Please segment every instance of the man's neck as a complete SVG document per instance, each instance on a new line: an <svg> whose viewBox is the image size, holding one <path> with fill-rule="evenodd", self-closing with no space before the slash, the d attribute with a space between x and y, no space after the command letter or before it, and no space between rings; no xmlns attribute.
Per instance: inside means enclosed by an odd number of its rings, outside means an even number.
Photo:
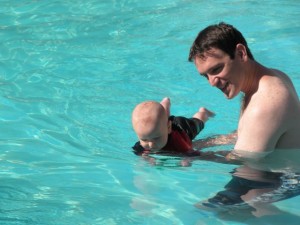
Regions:
<svg viewBox="0 0 300 225"><path fill-rule="evenodd" d="M246 109L253 95L258 89L259 81L263 75L266 68L257 62L253 60L250 60L249 62L248 69L246 70L244 86L242 92L244 93L244 97L242 101L242 112Z"/></svg>

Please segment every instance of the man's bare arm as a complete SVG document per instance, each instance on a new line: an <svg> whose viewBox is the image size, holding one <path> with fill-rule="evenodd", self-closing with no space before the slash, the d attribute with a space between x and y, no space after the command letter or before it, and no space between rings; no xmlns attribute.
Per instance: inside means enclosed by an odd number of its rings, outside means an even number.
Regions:
<svg viewBox="0 0 300 225"><path fill-rule="evenodd" d="M237 134L238 133L234 132L230 134L221 135L217 135L209 137L204 139L200 139L193 142L193 145L195 149L200 149L212 147L223 145L234 145L236 142L237 138Z"/></svg>

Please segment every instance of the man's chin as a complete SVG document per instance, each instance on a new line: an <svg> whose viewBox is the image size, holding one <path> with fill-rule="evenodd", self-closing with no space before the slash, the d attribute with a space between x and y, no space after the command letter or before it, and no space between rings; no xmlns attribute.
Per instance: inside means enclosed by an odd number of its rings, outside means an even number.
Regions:
<svg viewBox="0 0 300 225"><path fill-rule="evenodd" d="M232 99L236 96L238 95L236 94L234 94L230 92L229 93L225 93L223 92L225 97L228 99Z"/></svg>
<svg viewBox="0 0 300 225"><path fill-rule="evenodd" d="M223 92L223 93L225 97L225 98L230 99L234 98L228 94Z"/></svg>

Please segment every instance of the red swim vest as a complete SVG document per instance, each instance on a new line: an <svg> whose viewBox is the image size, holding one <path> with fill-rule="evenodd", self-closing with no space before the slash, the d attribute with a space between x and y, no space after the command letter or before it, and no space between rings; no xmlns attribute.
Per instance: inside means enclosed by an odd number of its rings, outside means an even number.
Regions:
<svg viewBox="0 0 300 225"><path fill-rule="evenodd" d="M162 148L162 150L166 150L168 151L186 153L192 151L193 151L192 144L192 142L188 136L185 132L181 132L177 130L173 130L169 135L167 144Z"/></svg>

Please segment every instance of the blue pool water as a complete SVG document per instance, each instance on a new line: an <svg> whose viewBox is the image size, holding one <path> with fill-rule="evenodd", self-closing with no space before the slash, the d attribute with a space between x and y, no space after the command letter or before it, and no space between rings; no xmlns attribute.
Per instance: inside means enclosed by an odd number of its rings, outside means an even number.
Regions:
<svg viewBox="0 0 300 225"><path fill-rule="evenodd" d="M199 30L210 24L225 21L234 25L244 34L256 59L267 66L279 68L291 76L299 95L300 85L299 59L300 55L299 37L300 33L300 2L294 0L280 1L225 1L154 0L150 1L121 0L103 1L99 0L77 1L30 1L2 0L0 11L0 122L0 224L77 225L156 224L196 225L209 224L274 224L274 222L296 224L300 217L299 197L274 203L282 212L275 216L267 216L259 219L236 217L228 219L214 213L198 209L194 205L220 191L231 178L230 173L236 166L196 161L189 167L175 167L179 159L171 159L160 166L153 166L132 154L131 147L136 140L130 122L131 112L135 104L147 99L159 100L166 96L170 96L172 103L172 114L190 116L202 105L216 112L217 116L209 122L199 138L231 132L236 129L239 113L239 98L227 102L220 92L212 88L197 73L192 63L187 62L189 48ZM223 146L226 150L232 146Z"/></svg>

